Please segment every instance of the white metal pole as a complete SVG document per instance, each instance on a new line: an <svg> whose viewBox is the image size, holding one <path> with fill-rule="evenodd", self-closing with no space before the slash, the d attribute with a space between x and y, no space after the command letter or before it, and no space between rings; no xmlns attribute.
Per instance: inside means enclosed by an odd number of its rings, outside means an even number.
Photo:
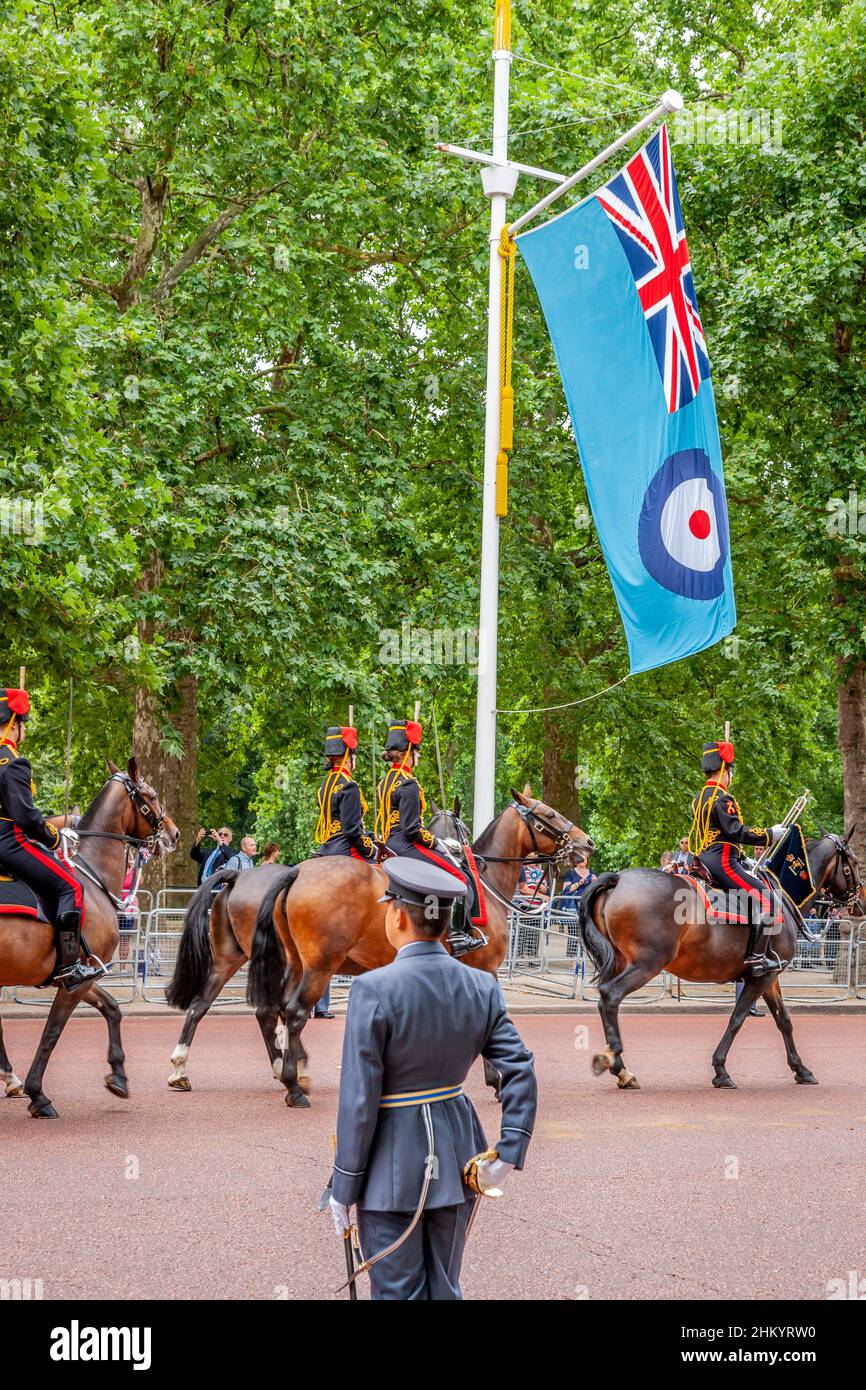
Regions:
<svg viewBox="0 0 866 1390"><path fill-rule="evenodd" d="M679 93L669 88L662 96L657 106L626 132L580 169L560 183L556 188L516 219L511 228L511 235L516 237L525 225L594 171L657 120L668 114L681 110L684 103Z"/></svg>
<svg viewBox="0 0 866 1390"><path fill-rule="evenodd" d="M497 163L481 169L483 187L491 203L490 232L488 333L480 591L473 828L476 837L494 817L496 734L498 594L499 582L499 519L496 513L496 478L500 423L500 346L502 326L500 308L500 235L506 220L506 205L516 186L518 171L507 166L510 69L510 0L502 0L498 8L494 55L494 98L492 156Z"/></svg>

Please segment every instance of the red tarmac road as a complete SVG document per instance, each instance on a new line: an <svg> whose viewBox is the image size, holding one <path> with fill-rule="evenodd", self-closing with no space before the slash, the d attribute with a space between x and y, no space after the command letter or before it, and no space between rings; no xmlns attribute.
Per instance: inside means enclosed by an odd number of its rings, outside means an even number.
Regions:
<svg viewBox="0 0 866 1390"><path fill-rule="evenodd" d="M541 1108L526 1171L512 1176L505 1198L480 1210L464 1265L463 1291L468 1299L827 1298L829 1280L866 1276L864 1025L862 1017L795 1015L798 1050L822 1083L818 1088L794 1085L772 1019L748 1020L728 1060L737 1092L712 1090L710 1056L725 1023L721 1016L643 1017L633 1012L623 1016L627 1063L644 1089L619 1093L610 1077L592 1078L589 1057L601 1041L599 1021L572 1016L521 1016L516 1022L537 1057ZM58 1121L32 1121L22 1099L0 1099L0 1179L3 1196L0 1279L43 1279L45 1298L331 1298L342 1278L343 1255L328 1218L314 1210L328 1174L336 1108L342 1021L311 1022L305 1033L313 1085L311 1110L288 1111L271 1073L252 1017L209 1017L202 1025L190 1055L191 1094L171 1092L165 1085L180 1019L128 1018L124 1033L133 1098L123 1103L103 1088L105 1032L101 1019L72 1020L49 1068L45 1089L61 1114ZM32 1057L41 1022L13 1018L5 1024L6 1045L20 1076ZM491 1140L497 1133L498 1109L483 1084L479 1065L467 1085Z"/></svg>

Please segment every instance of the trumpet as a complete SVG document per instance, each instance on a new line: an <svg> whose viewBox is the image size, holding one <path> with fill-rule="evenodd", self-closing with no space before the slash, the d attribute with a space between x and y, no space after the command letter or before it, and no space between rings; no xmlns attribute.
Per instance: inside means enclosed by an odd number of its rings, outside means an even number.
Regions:
<svg viewBox="0 0 866 1390"><path fill-rule="evenodd" d="M790 828L797 820L804 810L811 796L810 790L806 789L803 793L794 803L780 824L786 828ZM773 846L768 844L760 853L755 862L757 867L761 866Z"/></svg>

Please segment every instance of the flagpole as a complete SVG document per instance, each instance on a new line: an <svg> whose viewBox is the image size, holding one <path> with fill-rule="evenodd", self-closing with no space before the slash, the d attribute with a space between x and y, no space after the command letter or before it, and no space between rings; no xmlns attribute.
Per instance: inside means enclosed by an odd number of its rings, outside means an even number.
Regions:
<svg viewBox="0 0 866 1390"><path fill-rule="evenodd" d="M587 177L657 120L682 109L684 104L683 99L676 91L670 89L665 91L656 107L620 137L572 175L560 183L548 194L515 220L510 229L510 234L513 238L533 219L582 180Z"/></svg>
<svg viewBox="0 0 866 1390"><path fill-rule="evenodd" d="M500 237L506 221L506 206L516 187L519 172L507 163L511 51L510 46L511 0L497 0L493 52L494 76L492 157L495 162L481 169L482 186L491 203L490 228L488 320L484 468L482 502L482 543L479 617L473 832L476 837L494 817L496 730L498 596L499 588L499 519L496 512L496 479L500 424L500 346L502 329L500 307Z"/></svg>

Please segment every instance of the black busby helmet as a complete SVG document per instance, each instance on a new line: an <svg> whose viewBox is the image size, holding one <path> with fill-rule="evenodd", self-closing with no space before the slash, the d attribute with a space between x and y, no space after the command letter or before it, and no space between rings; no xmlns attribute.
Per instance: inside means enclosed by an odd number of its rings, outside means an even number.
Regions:
<svg viewBox="0 0 866 1390"><path fill-rule="evenodd" d="M420 745L422 736L422 726L418 722L409 720L391 722L389 728L382 756L388 758L392 752L406 753L410 748L416 748Z"/></svg>
<svg viewBox="0 0 866 1390"><path fill-rule="evenodd" d="M357 729L352 726L333 726L328 728L324 745L324 755L326 759L343 756L356 750L358 745L358 738Z"/></svg>
<svg viewBox="0 0 866 1390"><path fill-rule="evenodd" d="M735 756L734 745L727 741L705 743L703 747L702 770L707 773L717 773L725 766L729 767L733 764Z"/></svg>
<svg viewBox="0 0 866 1390"><path fill-rule="evenodd" d="M26 690L16 689L0 689L0 724L4 725L11 724L17 717L25 721L29 718L30 710L29 696Z"/></svg>

